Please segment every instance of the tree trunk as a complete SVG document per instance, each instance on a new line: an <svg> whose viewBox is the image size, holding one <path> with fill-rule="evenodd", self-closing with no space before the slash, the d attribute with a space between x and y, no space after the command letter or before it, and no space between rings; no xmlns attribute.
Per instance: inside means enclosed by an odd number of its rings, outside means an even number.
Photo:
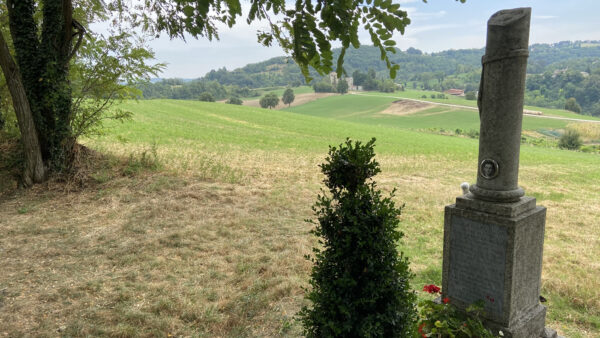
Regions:
<svg viewBox="0 0 600 338"><path fill-rule="evenodd" d="M0 32L0 66L3 72L10 92L12 97L13 106L16 114L20 130L25 157L25 162L23 176L23 185L28 186L44 181L45 176L45 169L41 154L41 150L36 131L32 113L22 81L20 73L11 55L7 44L1 31Z"/></svg>
<svg viewBox="0 0 600 338"><path fill-rule="evenodd" d="M73 33L72 4L71 0L43 0L43 22L41 28L41 35L40 50L43 57L43 70L41 76L41 82L44 95L41 102L42 116L47 116L46 120L51 128L48 139L50 154L49 158L45 158L50 167L57 171L68 169L72 160L74 140L70 124L71 120L71 88L68 77L69 73L69 62L72 46Z"/></svg>
<svg viewBox="0 0 600 338"><path fill-rule="evenodd" d="M42 66L40 54L38 24L34 16L36 11L35 0L7 0L7 5L10 31L14 48L14 60L18 66L21 82L25 90L33 118L42 154L42 158L45 159L49 157L49 152L46 145L49 143L46 137L51 129L52 121L43 116L41 110L41 99L44 93L40 79L42 72Z"/></svg>
<svg viewBox="0 0 600 338"><path fill-rule="evenodd" d="M33 117L43 161L49 171L61 171L70 168L74 138L70 125L71 119L71 89L68 77L69 73L69 61L74 52L72 42L74 37L72 0L7 0L10 28L21 78ZM42 21L35 17L41 8Z"/></svg>

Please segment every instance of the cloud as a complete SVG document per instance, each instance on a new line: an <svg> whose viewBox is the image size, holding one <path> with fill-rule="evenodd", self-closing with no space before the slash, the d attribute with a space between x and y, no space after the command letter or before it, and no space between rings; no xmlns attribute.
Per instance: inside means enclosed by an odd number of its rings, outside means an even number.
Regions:
<svg viewBox="0 0 600 338"><path fill-rule="evenodd" d="M445 16L446 16L447 12L444 10L439 10L441 11L433 12L422 12L414 11L414 12L410 14L412 18L420 19L424 19L441 18Z"/></svg>
<svg viewBox="0 0 600 338"><path fill-rule="evenodd" d="M558 18L558 16L550 15L536 15L535 14L534 19L543 20L554 19Z"/></svg>

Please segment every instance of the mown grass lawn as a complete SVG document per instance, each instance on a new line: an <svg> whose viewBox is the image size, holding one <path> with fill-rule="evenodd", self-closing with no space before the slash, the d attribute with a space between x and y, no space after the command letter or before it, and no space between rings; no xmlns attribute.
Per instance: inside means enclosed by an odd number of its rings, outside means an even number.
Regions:
<svg viewBox="0 0 600 338"><path fill-rule="evenodd" d="M384 171L375 178L383 190L397 189L396 202L405 205L400 225L406 235L398 247L410 257L416 291L425 283L441 283L443 210L460 192L460 182L475 180L478 140L421 133L410 129L425 126L427 121L413 121L414 128L366 122L377 107L386 105L389 99L376 98L350 104L365 118L345 117L344 109L337 109L335 118L212 103L166 100L156 100L126 103L122 107L135 113L133 122L106 124L106 136L83 141L87 146L108 155L90 166L91 181L83 188L65 192L64 185L51 184L26 191L5 192L1 197L0 220L0 333L9 336L283 336L298 336L302 332L294 316L304 303L303 296L311 266L304 258L317 243L304 219L312 217L311 206L315 201L323 180L318 167L326 155L328 146L342 143L346 137L365 141L375 136L377 157ZM600 336L600 272L597 258L600 254L600 206L600 156L563 150L522 146L520 185L548 209L545 240L542 294L549 300L547 325L570 337ZM313 109L315 115L324 114L344 102L325 99ZM471 118L465 114L454 122L466 129Z"/></svg>

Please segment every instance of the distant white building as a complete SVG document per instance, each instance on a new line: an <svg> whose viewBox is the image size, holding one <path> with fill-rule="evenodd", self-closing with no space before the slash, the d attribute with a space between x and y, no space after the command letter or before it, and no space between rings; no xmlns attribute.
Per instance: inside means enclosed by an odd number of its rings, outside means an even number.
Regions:
<svg viewBox="0 0 600 338"><path fill-rule="evenodd" d="M354 85L352 77L342 77L341 80L345 80L347 82L349 91L350 90L359 90ZM329 75L329 79L331 84L334 86L336 86L338 82L337 73L335 72L331 72Z"/></svg>

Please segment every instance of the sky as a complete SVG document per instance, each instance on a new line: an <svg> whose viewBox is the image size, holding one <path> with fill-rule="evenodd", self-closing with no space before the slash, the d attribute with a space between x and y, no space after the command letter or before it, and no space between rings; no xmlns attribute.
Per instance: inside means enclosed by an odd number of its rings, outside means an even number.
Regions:
<svg viewBox="0 0 600 338"><path fill-rule="evenodd" d="M490 16L499 10L521 7L532 7L532 17L530 35L530 43L552 43L567 40L600 40L600 22L597 17L600 12L600 0L468 0L464 3L453 0L428 0L426 4L419 0L393 0L394 3L400 3L402 9L407 11L412 23L406 27L404 35L394 35L398 48L403 50L413 47L429 53L451 49L480 48L485 46L487 22ZM226 67L229 71L251 63L261 62L273 57L286 55L279 46L265 47L257 42L256 34L257 30L269 28L264 22L256 22L251 25L246 24L245 19L240 17L237 25L230 29L225 26L219 28L220 41L210 41L202 39L171 40L166 36L150 41L149 46L156 52L156 61L168 63L160 78L196 78L201 77L211 70ZM364 32L360 35L362 44L371 44L368 35ZM248 7L247 0L241 0L244 7Z"/></svg>

